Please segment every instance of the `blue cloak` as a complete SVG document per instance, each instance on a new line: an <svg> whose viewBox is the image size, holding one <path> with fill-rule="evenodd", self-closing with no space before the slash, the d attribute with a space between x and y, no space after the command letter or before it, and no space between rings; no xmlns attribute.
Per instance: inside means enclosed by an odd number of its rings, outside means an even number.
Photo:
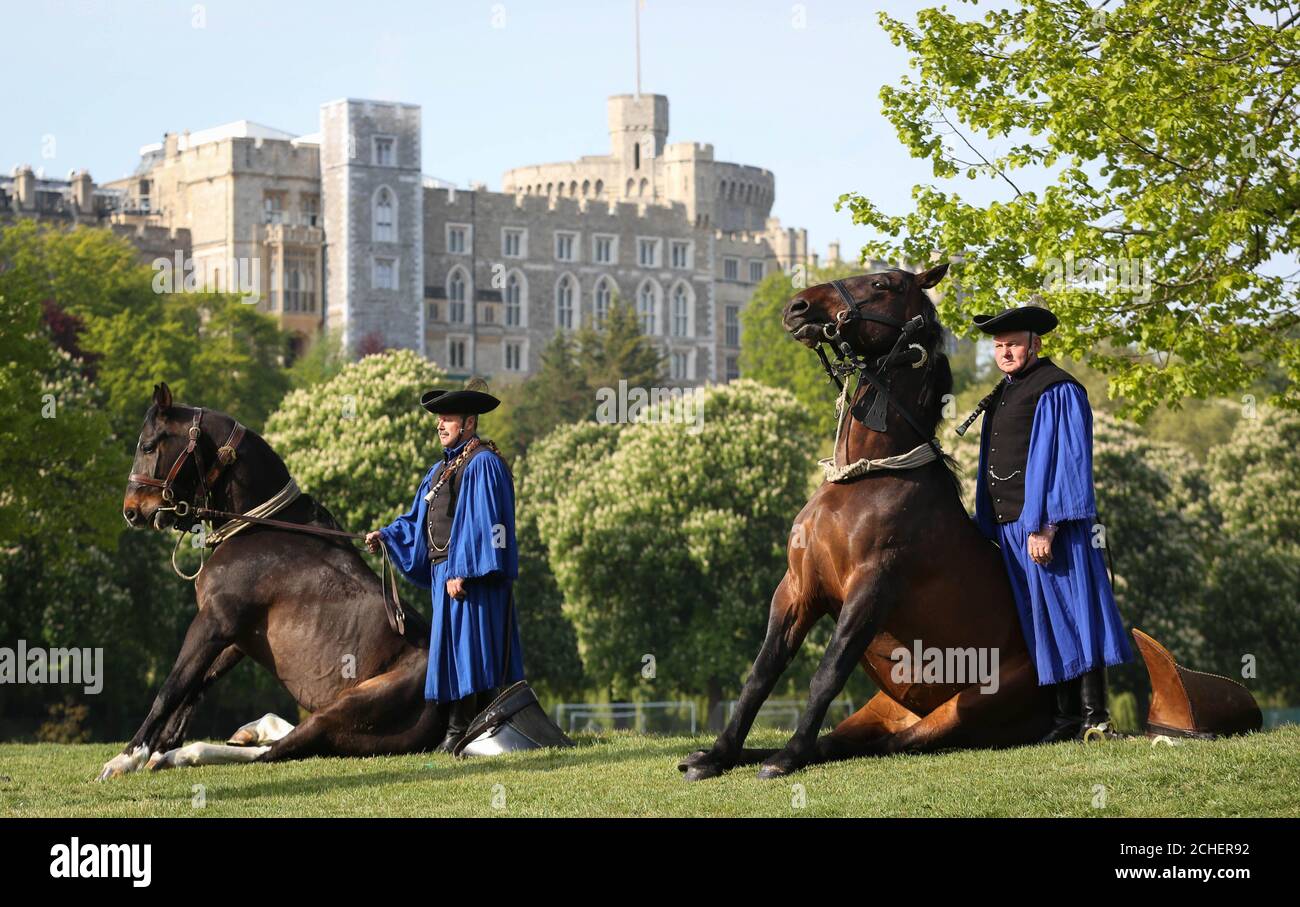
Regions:
<svg viewBox="0 0 1300 907"><path fill-rule="evenodd" d="M1093 544L1096 509L1092 477L1092 413L1084 389L1072 382L1060 382L1045 389L1036 406L1025 473L1025 502L1018 520L1000 524L995 521L986 483L989 417L983 421L975 520L983 535L999 543L1011 584L1024 636L1036 666L1040 686L1068 680L1096 667L1130 661L1132 654L1107 575L1102 549ZM1049 564L1037 565L1028 554L1028 536L1051 523L1058 524Z"/></svg>
<svg viewBox="0 0 1300 907"><path fill-rule="evenodd" d="M430 562L425 526L428 504L424 499L443 468L463 449L463 444L445 451L442 463L433 466L423 478L410 510L379 531L396 568L410 581L431 591L432 619L425 698L445 703L521 680L524 674L517 619L508 620L512 585L518 574L513 483L502 459L489 451L473 457L463 469L446 560L434 566ZM465 597L457 601L446 593L447 580L458 577L465 578ZM506 621L510 620L510 665L502 677ZM445 485L439 497L449 493Z"/></svg>

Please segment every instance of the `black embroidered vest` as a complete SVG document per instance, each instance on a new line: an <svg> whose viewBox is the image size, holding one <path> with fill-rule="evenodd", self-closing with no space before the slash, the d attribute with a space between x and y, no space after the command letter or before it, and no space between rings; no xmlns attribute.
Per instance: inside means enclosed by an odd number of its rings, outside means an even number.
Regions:
<svg viewBox="0 0 1300 907"><path fill-rule="evenodd" d="M1039 398L1051 386L1066 381L1078 384L1077 380L1046 357L1040 357L1029 368L1001 383L998 394L987 410L985 418L989 423L984 434L987 468L980 480L986 484L995 520L1000 523L1018 520L1023 507L1025 494L1025 475L1035 411Z"/></svg>
<svg viewBox="0 0 1300 907"><path fill-rule="evenodd" d="M433 499L429 503L426 513L426 534L431 564L436 565L447 559L452 526L462 478L465 469L473 459L490 451L486 445L480 444L465 460ZM441 469L435 476L432 484L436 485L441 473ZM449 463L444 463L442 469L446 469Z"/></svg>

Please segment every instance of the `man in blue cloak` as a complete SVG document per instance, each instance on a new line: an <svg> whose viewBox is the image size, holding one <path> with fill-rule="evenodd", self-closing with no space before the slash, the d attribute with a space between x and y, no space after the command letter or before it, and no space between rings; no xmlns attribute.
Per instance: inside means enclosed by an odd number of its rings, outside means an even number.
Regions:
<svg viewBox="0 0 1300 907"><path fill-rule="evenodd" d="M456 390L432 390L422 396L421 406L438 417L437 430L443 450L442 459L425 473L410 510L382 528L367 534L367 544L373 552L386 545L394 566L413 583L432 592L432 617L425 699L450 704L447 733L436 751L451 752L477 714L494 700L500 688L524 678L523 663L511 587L518 574L512 476L493 442L477 437L478 416L498 407L500 400L480 390Z"/></svg>
<svg viewBox="0 0 1300 907"><path fill-rule="evenodd" d="M1110 727L1106 699L1105 666L1130 661L1131 652L1099 547L1093 543L1097 515L1092 477L1092 413L1084 386L1040 353L1042 336L1057 326L1058 318L1044 307L1028 306L973 318L980 330L993 336L995 362L1005 376L988 399L982 429L975 521L984 535L1000 545L1029 652L1034 659L1040 685L1056 685L1056 720L1043 742L1117 736Z"/></svg>

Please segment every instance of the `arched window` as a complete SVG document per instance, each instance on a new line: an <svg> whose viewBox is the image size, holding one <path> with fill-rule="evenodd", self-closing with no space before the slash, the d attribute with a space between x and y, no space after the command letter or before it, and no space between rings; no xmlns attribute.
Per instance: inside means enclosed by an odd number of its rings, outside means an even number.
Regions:
<svg viewBox="0 0 1300 907"><path fill-rule="evenodd" d="M512 327L522 326L523 322L524 296L524 286L522 276L515 270L507 278L504 295L505 309L505 322L507 326Z"/></svg>
<svg viewBox="0 0 1300 907"><path fill-rule="evenodd" d="M648 181L646 178L642 178L640 182L639 189L639 195L645 196L648 188Z"/></svg>
<svg viewBox="0 0 1300 907"><path fill-rule="evenodd" d="M651 279L642 283L637 295L637 310L642 332L647 335L655 334L656 311L659 295L656 284Z"/></svg>
<svg viewBox="0 0 1300 907"><path fill-rule="evenodd" d="M584 180L582 186L582 195L585 197L589 195L591 186L589 180Z"/></svg>
<svg viewBox="0 0 1300 907"><path fill-rule="evenodd" d="M630 197L634 194L635 186L635 179L629 178L627 182L626 189L626 195Z"/></svg>
<svg viewBox="0 0 1300 907"><path fill-rule="evenodd" d="M607 318L612 303L613 291L612 285L607 278L602 277L596 284L594 295L593 315L595 327L599 328L603 326Z"/></svg>
<svg viewBox="0 0 1300 907"><path fill-rule="evenodd" d="M603 193L603 180L597 180L595 184L595 193L596 197L600 197Z"/></svg>
<svg viewBox="0 0 1300 907"><path fill-rule="evenodd" d="M386 187L381 187L375 196L374 207L374 239L378 242L391 242L396 241L395 219L395 201L392 192Z"/></svg>
<svg viewBox="0 0 1300 907"><path fill-rule="evenodd" d="M456 323L464 323L466 319L466 301L468 297L468 281L464 271L458 267L449 273L447 288L447 295L449 302L449 321Z"/></svg>
<svg viewBox="0 0 1300 907"><path fill-rule="evenodd" d="M578 184L576 180L570 183L570 191L569 193L571 197L576 197L578 190Z"/></svg>
<svg viewBox="0 0 1300 907"><path fill-rule="evenodd" d="M556 288L556 325L561 328L572 329L574 321L574 279L566 274L560 278Z"/></svg>
<svg viewBox="0 0 1300 907"><path fill-rule="evenodd" d="M684 337L689 335L689 311L690 303L689 294L684 284L679 283L674 289L672 296L672 335L678 337Z"/></svg>

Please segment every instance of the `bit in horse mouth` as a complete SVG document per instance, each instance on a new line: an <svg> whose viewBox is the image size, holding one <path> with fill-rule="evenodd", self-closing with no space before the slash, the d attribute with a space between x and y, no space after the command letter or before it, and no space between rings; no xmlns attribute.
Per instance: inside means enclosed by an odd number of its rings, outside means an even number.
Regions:
<svg viewBox="0 0 1300 907"><path fill-rule="evenodd" d="M802 325L789 331L791 337L802 344L811 348L815 346L824 339L823 330L824 325L820 323L807 322Z"/></svg>

